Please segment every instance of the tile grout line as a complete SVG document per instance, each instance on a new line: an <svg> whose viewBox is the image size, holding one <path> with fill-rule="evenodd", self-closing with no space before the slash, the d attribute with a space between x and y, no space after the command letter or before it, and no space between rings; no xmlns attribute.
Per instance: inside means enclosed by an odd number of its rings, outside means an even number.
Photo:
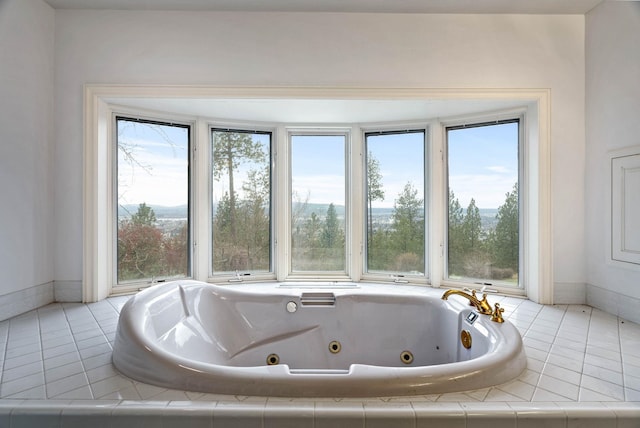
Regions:
<svg viewBox="0 0 640 428"><path fill-rule="evenodd" d="M591 310L589 316L589 322L587 327L586 338L585 349L583 355L583 360L581 366L580 379L580 383L578 393L578 400L582 395L583 389L589 389L587 388L582 388L584 375L586 360L587 353L589 348L590 338L590 334L592 326L593 320L593 310Z"/></svg>
<svg viewBox="0 0 640 428"><path fill-rule="evenodd" d="M94 312L89 304L85 304L89 312L96 323L105 341L109 346L111 354L113 351L113 347L100 322L96 317ZM109 305L113 310L116 315L116 321L119 317L119 312L113 305L109 300ZM85 369L85 374L89 383L89 387L91 391L92 396L95 400L92 384L89 380L88 376ZM134 382L131 382L134 389L140 398L142 400L142 395L139 391ZM84 361L81 356L82 363L84 368ZM123 376L119 373L118 371L118 376ZM115 375L111 377L116 377ZM110 364L113 366L113 363Z"/></svg>
<svg viewBox="0 0 640 428"><path fill-rule="evenodd" d="M553 340L546 354L545 360L542 366L541 372L536 383L534 392L532 397L535 396L537 391L539 390L551 392L555 394L553 391L549 391L545 388L541 387L540 384L542 382L543 376L554 377L544 373L547 364L553 364L549 361L551 354L551 350L556 342L558 338L558 334L563 323L565 319L568 309L568 305L563 305L564 309L562 313L562 316L554 333ZM541 306L540 310L531 324L534 325L544 307L545 306ZM578 399L576 400L571 399L570 402L575 402L579 401L579 390L578 392ZM563 396L562 394L556 394Z"/></svg>
<svg viewBox="0 0 640 428"><path fill-rule="evenodd" d="M6 328L6 334L3 354L2 357L2 362L0 365L0 397L2 396L1 394L2 384L4 376L4 368L7 357L8 350L9 344L9 334L11 321L7 319Z"/></svg>
<svg viewBox="0 0 640 428"><path fill-rule="evenodd" d="M99 328L102 335L106 342L112 350L113 348L100 322L96 317L93 311L92 310L90 305L86 305L89 312ZM114 307L114 310L117 314L117 310L116 312ZM119 317L119 312L118 315Z"/></svg>
<svg viewBox="0 0 640 428"><path fill-rule="evenodd" d="M39 308L35 310L37 322L39 339L39 343L41 359L40 361L41 365L43 385L45 396L47 398L47 381L45 367L45 361L44 350L41 325L40 314Z"/></svg>
<svg viewBox="0 0 640 428"><path fill-rule="evenodd" d="M524 338L528 332L529 332L542 311L543 307L541 304L537 311L534 318L533 319L529 324L527 327L525 332L521 334L522 338L524 339ZM522 302L517 306L516 310L521 306Z"/></svg>
<svg viewBox="0 0 640 428"><path fill-rule="evenodd" d="M627 396L628 394L626 386L625 371L625 360L622 347L622 338L621 325L624 321L618 315L616 318L617 324L618 346L619 351L620 355L621 371L622 381L622 390L623 400L627 401Z"/></svg>
<svg viewBox="0 0 640 428"><path fill-rule="evenodd" d="M67 323L73 339L73 343L78 354L79 359L83 370L83 373L87 383L91 397L91 400L95 400L92 388L88 378L85 364L79 349L75 335L74 335L70 320L65 309L64 305L60 305L64 316ZM48 398L48 392L47 395ZM75 388L78 389L80 388Z"/></svg>

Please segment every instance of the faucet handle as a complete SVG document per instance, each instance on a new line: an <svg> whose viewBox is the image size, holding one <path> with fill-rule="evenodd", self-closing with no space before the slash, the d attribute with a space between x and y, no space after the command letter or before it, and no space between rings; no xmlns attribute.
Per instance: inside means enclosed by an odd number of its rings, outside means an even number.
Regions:
<svg viewBox="0 0 640 428"><path fill-rule="evenodd" d="M493 314L492 315L491 320L495 322L502 323L504 322L504 317L503 319L502 315L504 311L504 308L501 308L499 303L495 303L494 308Z"/></svg>
<svg viewBox="0 0 640 428"><path fill-rule="evenodd" d="M472 297L477 299L476 290L468 287L464 287L463 290L464 291L471 294ZM475 306L473 302L470 299L469 304L469 306Z"/></svg>

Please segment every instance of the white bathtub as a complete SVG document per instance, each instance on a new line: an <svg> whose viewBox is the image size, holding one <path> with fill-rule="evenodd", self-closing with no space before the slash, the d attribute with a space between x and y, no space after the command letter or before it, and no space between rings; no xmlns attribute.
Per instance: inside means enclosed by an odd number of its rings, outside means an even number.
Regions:
<svg viewBox="0 0 640 428"><path fill-rule="evenodd" d="M122 309L113 350L113 364L124 374L139 381L169 388L226 394L313 397L416 395L477 389L506 382L518 376L527 365L519 332L512 324L491 322L489 316L477 314L462 298L452 296L445 302L431 290L416 287L357 284L332 287L317 287L276 284L217 286L195 281L177 281L150 288L131 298ZM460 338L462 330L468 331L472 339L471 348L465 349Z"/></svg>

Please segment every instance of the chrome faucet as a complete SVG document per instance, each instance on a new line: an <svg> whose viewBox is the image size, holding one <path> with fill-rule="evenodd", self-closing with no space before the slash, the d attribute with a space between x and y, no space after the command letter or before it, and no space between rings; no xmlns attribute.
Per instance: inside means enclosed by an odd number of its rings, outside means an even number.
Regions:
<svg viewBox="0 0 640 428"><path fill-rule="evenodd" d="M453 289L449 289L443 294L442 299L447 300L450 295L459 295L464 297L468 299L471 305L475 307L479 313L487 315L492 315L493 313L491 306L487 300L487 293L483 293L481 301L476 297L476 291L472 289L471 294L465 292L461 290Z"/></svg>

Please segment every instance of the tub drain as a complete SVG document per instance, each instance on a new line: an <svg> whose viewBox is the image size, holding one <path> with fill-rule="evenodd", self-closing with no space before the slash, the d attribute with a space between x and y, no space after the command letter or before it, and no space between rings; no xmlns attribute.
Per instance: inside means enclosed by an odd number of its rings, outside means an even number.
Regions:
<svg viewBox="0 0 640 428"><path fill-rule="evenodd" d="M269 355L268 356L266 360L267 364L268 365L277 365L279 362L279 356L276 354L271 354Z"/></svg>
<svg viewBox="0 0 640 428"><path fill-rule="evenodd" d="M400 357L401 361L405 364L410 364L413 362L414 358L413 354L409 351L403 351L400 355Z"/></svg>
<svg viewBox="0 0 640 428"><path fill-rule="evenodd" d="M341 350L341 345L339 341L333 341L329 343L329 348L330 352L335 354L340 352Z"/></svg>

